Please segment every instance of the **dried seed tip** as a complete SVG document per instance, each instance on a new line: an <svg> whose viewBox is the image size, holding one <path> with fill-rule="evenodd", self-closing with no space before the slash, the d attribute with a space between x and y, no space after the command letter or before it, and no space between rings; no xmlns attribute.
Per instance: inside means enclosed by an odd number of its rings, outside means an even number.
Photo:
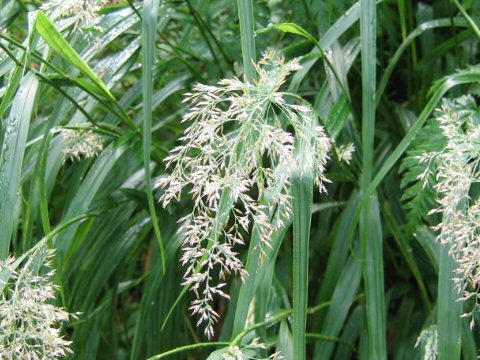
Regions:
<svg viewBox="0 0 480 360"><path fill-rule="evenodd" d="M282 57L270 50L256 66L259 79L253 84L245 83L236 78L221 80L216 86L197 84L184 100L191 105L182 120L190 124L181 138L182 144L171 151L165 160L167 166L174 165L170 176L156 182L156 186L165 189L160 199L165 207L173 199L179 199L185 187L193 199L194 204L191 214L183 218L180 233L184 236L182 264L187 265L184 284L189 286L198 299L192 303L191 311L200 317L199 322L206 324L206 336L213 336L213 326L218 318L211 305L214 296L228 297L212 274L219 273L222 279L229 273L245 278L246 273L235 249L245 243L244 234L255 230L259 238L259 247L263 257L271 247L270 240L274 231L280 229L291 216L290 177L297 161L294 151L294 145L299 137L304 137L314 150L306 155L321 191L326 180L323 174L331 143L321 127L313 126L314 118L308 106L290 104L285 99L286 93L278 92L288 75L299 68L298 61L294 60L286 63ZM281 124L293 125L294 133L288 131ZM230 127L235 126L235 131L226 133L225 129Z"/></svg>
<svg viewBox="0 0 480 360"><path fill-rule="evenodd" d="M64 148L64 155L74 161L83 158L90 158L95 156L103 150L103 138L96 133L90 130L84 130L62 129L61 132Z"/></svg>

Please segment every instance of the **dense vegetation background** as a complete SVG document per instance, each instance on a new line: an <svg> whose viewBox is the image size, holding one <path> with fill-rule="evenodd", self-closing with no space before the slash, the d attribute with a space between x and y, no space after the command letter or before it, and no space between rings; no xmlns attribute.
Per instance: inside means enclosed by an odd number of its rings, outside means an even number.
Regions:
<svg viewBox="0 0 480 360"><path fill-rule="evenodd" d="M480 342L475 324L476 290L473 282L473 298L463 303L451 279L456 264L431 227L441 222L442 214L427 215L439 194L417 182L415 150L429 143L438 146L439 126L421 129L445 97L452 99L471 94L470 103L451 107L460 114L467 106L474 125L480 120L477 104L480 75L479 1L352 0L266 0L72 1L0 0L0 109L2 150L0 157L0 258L19 257L44 247L55 249L53 281L59 288L56 304L78 315L62 328L77 359L145 359L177 348L168 358L179 359L264 358L279 350L286 359L302 359L305 339L307 359L433 359L437 350L439 360L476 359ZM188 195L164 209L158 201L165 189L153 186L171 171L163 161L188 125L180 122L190 105L181 101L197 82L214 85L222 78L255 79L253 64L271 47L288 60L298 57L304 69L294 72L282 88L305 99L319 114L320 123L339 146L352 143L356 148L350 163L342 162L332 149L325 176L330 180L325 194L314 190L312 199L294 191L294 232L289 225L274 234L268 256L259 262L257 249L245 234L246 246L235 248L250 274L245 281L227 275L229 299L215 298L214 307L220 317L211 340L187 309L195 294L182 288L184 269L180 264L182 239L177 221L191 211L192 202ZM309 240L308 252L303 255L293 251L294 238ZM307 290L291 280L294 272L308 283L307 309L300 300ZM476 161L479 150L473 149L466 165ZM306 331L298 321L307 313ZM255 346L254 338L259 338L266 348ZM460 314L473 312L472 316L460 319ZM311 217L311 231L304 220ZM308 263L308 274L300 266ZM476 199L474 188L469 197Z"/></svg>

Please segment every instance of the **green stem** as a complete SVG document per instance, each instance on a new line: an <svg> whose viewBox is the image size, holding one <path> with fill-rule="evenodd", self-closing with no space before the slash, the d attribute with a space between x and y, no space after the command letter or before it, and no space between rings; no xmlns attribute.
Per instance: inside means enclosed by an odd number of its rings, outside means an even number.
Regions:
<svg viewBox="0 0 480 360"><path fill-rule="evenodd" d="M476 36L480 39L480 30L473 19L472 19L461 5L458 0L453 0L453 1L459 10L466 19L469 24L471 28L474 32Z"/></svg>
<svg viewBox="0 0 480 360"><path fill-rule="evenodd" d="M148 358L147 360L153 360L165 358L165 357L179 353L205 347L227 346L231 343L225 342L203 342L205 343L200 343L179 347L163 353Z"/></svg>

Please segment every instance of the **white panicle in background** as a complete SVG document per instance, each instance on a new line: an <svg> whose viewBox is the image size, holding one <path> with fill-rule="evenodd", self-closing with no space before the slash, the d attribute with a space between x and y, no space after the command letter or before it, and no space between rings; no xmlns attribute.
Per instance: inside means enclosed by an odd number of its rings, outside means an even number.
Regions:
<svg viewBox="0 0 480 360"><path fill-rule="evenodd" d="M103 150L103 141L100 135L90 130L65 129L61 129L61 133L64 147L64 154L73 161L83 158L90 158L95 156Z"/></svg>
<svg viewBox="0 0 480 360"><path fill-rule="evenodd" d="M291 205L289 191L289 178L295 163L294 144L301 136L309 140L315 153L311 156L317 185L324 191L324 168L331 143L320 126L309 127L316 119L309 107L290 103L299 100L295 96L278 91L290 73L301 68L297 59L287 62L271 50L266 53L256 68L258 79L252 84L235 78L222 80L215 86L197 84L184 101L191 105L182 122L192 122L180 139L182 144L175 148L166 159L167 166L175 165L171 175L159 181L156 186L164 188L165 192L160 200L165 208L172 199L179 200L183 189L193 196L194 204L192 212L181 220L182 225L180 231L184 235L182 264L187 266L184 283L195 293L197 299L192 303L191 310L200 317L199 323L206 323L206 336L213 337L213 327L219 317L212 307L213 295L228 296L223 290L225 282L216 283L213 279L213 274L219 273L222 280L227 273L239 274L244 279L247 275L235 249L239 245L244 245L244 234L249 232L254 225L259 235L259 244L262 253L269 247L272 231L284 227L284 221L291 215ZM292 131L284 130L290 125Z"/></svg>
<svg viewBox="0 0 480 360"><path fill-rule="evenodd" d="M267 346L259 341L259 338L253 338L251 342L247 345L241 348L238 346L230 346L226 352L222 354L223 360L247 360L252 359L257 350L263 349L267 349ZM259 360L280 360L284 359L280 352L276 352L267 358L262 359L258 358L253 359Z"/></svg>
<svg viewBox="0 0 480 360"><path fill-rule="evenodd" d="M420 347L423 355L422 360L436 360L438 355L438 331L436 325L432 325L421 332L416 342L415 347Z"/></svg>
<svg viewBox="0 0 480 360"><path fill-rule="evenodd" d="M456 284L459 290L463 292L463 300L474 298L477 303L480 280L480 213L479 190L476 184L480 182L479 162L480 158L480 112L475 100L470 96L463 96L453 101L445 99L441 107L436 113L436 119L446 140L446 145L439 151L427 152L418 157L418 161L426 166L426 170L418 178L424 181L424 186L433 186L437 194L439 207L429 213L442 213L442 222L434 228L440 232L437 240L448 245L451 254L458 264Z"/></svg>
<svg viewBox="0 0 480 360"><path fill-rule="evenodd" d="M72 353L69 347L70 343L61 337L59 328L61 323L69 321L69 313L49 303L55 299L56 288L52 283L53 271L39 275L34 274L26 264L17 271L14 257L0 262L0 275L11 274L6 282L0 281L0 289L3 289L0 301L0 359L57 359ZM52 253L47 254L47 260L51 257ZM47 261L46 266L51 266Z"/></svg>
<svg viewBox="0 0 480 360"><path fill-rule="evenodd" d="M337 156L340 161L344 161L345 163L349 164L352 159L353 154L355 150L354 144L352 143L347 143L349 144L344 144L337 147L337 146L334 147Z"/></svg>
<svg viewBox="0 0 480 360"><path fill-rule="evenodd" d="M104 5L109 1L106 0L49 0L42 5L41 9L54 21L61 18L68 17L73 17L75 22L76 29L81 30L81 28L94 28L98 29L98 18L97 13L101 8Z"/></svg>

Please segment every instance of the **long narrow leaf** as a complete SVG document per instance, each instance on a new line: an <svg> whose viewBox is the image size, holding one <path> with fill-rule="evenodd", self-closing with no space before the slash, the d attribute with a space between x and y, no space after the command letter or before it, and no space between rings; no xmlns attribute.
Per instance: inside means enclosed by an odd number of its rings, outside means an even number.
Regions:
<svg viewBox="0 0 480 360"><path fill-rule="evenodd" d="M324 324L321 333L328 336L334 337L338 336L343 326L349 310L359 286L361 278L361 264L355 257L351 256L345 264L338 280L336 288L332 297L331 305L328 310ZM315 359L330 359L334 349L334 344L330 341L323 341L318 348Z"/></svg>
<svg viewBox="0 0 480 360"><path fill-rule="evenodd" d="M293 355L295 359L302 360L306 359L306 320L308 300L308 271L309 249L310 234L313 194L313 169L307 165L312 163L310 158L313 152L311 144L311 139L305 139L301 138L297 141L295 150L298 161L297 167L292 176L291 186L292 192L293 216L293 231L294 235L293 244ZM306 126L313 126L313 124L306 124Z"/></svg>
<svg viewBox="0 0 480 360"><path fill-rule="evenodd" d="M371 195L368 210L364 210L360 223L360 234L362 242L363 277L365 289L366 305L366 323L368 331L368 359L387 359L386 340L386 315L385 310L384 283L382 233L380 214L377 197Z"/></svg>
<svg viewBox="0 0 480 360"><path fill-rule="evenodd" d="M30 72L22 81L13 101L11 112L6 124L0 156L0 260L5 258L9 255L10 241L14 225L18 202L20 198L21 172L29 128L39 82L35 76Z"/></svg>
<svg viewBox="0 0 480 360"><path fill-rule="evenodd" d="M438 360L456 360L460 359L461 345L462 319L460 317L462 313L463 303L459 301L460 295L453 281L454 273L457 265L454 259L450 256L446 247L442 246L440 251L439 268L438 291L437 321L438 325Z"/></svg>
<svg viewBox="0 0 480 360"><path fill-rule="evenodd" d="M152 190L152 183L150 167L151 143L152 113L152 109L153 76L152 71L157 19L160 0L147 0L144 2L143 13L142 40L142 44L144 56L143 59L143 103L144 109L143 113L144 117L143 122L143 155L146 183L146 190L148 201L149 209L152 220L154 231L158 242L161 255L163 273L165 270L165 251L156 213Z"/></svg>
<svg viewBox="0 0 480 360"><path fill-rule="evenodd" d="M293 216L294 242L293 277L293 353L295 359L302 360L306 359L306 344L305 340L306 326L306 316L308 293L308 255L310 234L311 218L311 212L313 197L313 178L311 174L305 174L302 176L299 174L292 178Z"/></svg>
<svg viewBox="0 0 480 360"><path fill-rule="evenodd" d="M107 98L114 99L114 97L97 75L90 67L70 45L56 29L47 16L41 11L37 12L36 28L38 32L49 46L57 53L83 73L86 76L100 89Z"/></svg>
<svg viewBox="0 0 480 360"><path fill-rule="evenodd" d="M368 349L369 359L386 359L387 355L386 342L386 336L383 264L382 239L381 223L379 214L378 201L375 195L362 208L362 215L360 219L360 230L361 252L363 260L363 275L366 297L366 311L369 345ZM362 62L362 149L363 165L360 186L364 196L372 177L373 171L373 165L375 126L375 104L376 68L376 0L360 0L360 7L361 54Z"/></svg>
<svg viewBox="0 0 480 360"><path fill-rule="evenodd" d="M255 70L253 65L256 57L255 52L254 29L254 19L253 4L252 0L237 0L240 25L240 30L242 49L243 63L245 76L245 80L252 82L255 77Z"/></svg>

